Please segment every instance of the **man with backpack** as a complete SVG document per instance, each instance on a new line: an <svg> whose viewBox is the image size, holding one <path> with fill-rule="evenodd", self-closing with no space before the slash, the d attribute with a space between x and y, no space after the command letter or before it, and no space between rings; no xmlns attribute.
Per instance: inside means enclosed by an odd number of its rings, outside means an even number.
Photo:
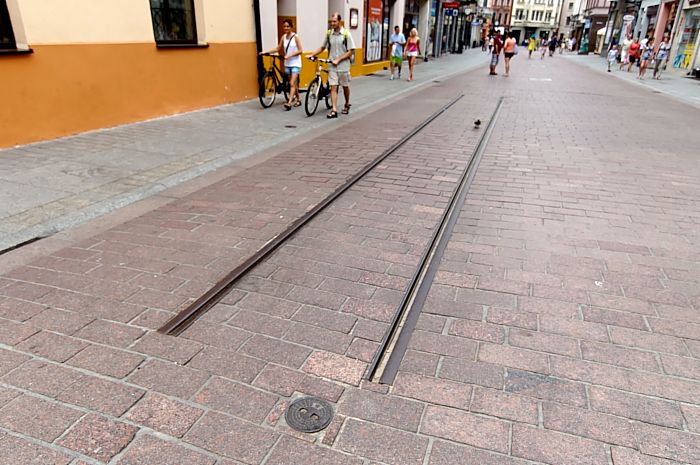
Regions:
<svg viewBox="0 0 700 465"><path fill-rule="evenodd" d="M328 77L331 90L332 110L328 113L327 118L337 118L338 114L337 110L338 90L339 85L343 87L345 104L341 114L349 114L350 108L350 70L351 62L355 52L355 46L350 31L340 25L341 18L340 14L336 12L331 16L330 21L331 28L327 32L323 45L307 57L315 57L327 49L329 53L328 59L331 60L328 67Z"/></svg>

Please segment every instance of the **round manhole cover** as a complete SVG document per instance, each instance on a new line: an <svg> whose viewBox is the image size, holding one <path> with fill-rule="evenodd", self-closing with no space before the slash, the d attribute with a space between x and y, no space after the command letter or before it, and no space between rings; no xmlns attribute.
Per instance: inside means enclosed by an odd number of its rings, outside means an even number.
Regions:
<svg viewBox="0 0 700 465"><path fill-rule="evenodd" d="M330 423L333 416L333 411L332 407L328 402L312 397L305 397L292 403L287 410L285 416L286 421L289 426L296 430L307 433L312 433L320 431L327 427Z"/></svg>

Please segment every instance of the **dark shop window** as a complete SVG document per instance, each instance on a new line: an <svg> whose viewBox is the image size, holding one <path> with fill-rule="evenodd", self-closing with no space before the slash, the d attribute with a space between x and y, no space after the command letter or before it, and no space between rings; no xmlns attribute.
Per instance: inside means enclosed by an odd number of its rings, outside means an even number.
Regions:
<svg viewBox="0 0 700 465"><path fill-rule="evenodd" d="M16 44L14 35L6 2L5 0L0 0L0 49L16 49Z"/></svg>
<svg viewBox="0 0 700 465"><path fill-rule="evenodd" d="M194 8L194 0L150 0L152 19L156 44L197 44L197 39Z"/></svg>

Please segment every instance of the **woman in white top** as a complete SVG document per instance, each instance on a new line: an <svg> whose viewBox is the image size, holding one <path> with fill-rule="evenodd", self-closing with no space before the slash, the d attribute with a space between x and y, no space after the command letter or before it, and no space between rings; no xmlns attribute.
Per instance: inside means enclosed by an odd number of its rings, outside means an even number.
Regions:
<svg viewBox="0 0 700 465"><path fill-rule="evenodd" d="M293 25L291 19L283 19L283 29L284 33L281 38L277 48L266 53L271 53L278 52L280 56L284 58L284 67L290 83L289 101L283 105L286 111L291 110L292 106L298 107L302 105L299 97L298 84L302 63L301 56L303 52L301 41L298 35L292 31Z"/></svg>

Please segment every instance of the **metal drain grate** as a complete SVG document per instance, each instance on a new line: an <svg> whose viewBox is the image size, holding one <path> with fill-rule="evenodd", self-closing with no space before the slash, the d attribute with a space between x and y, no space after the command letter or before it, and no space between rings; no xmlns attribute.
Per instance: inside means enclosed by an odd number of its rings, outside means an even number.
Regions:
<svg viewBox="0 0 700 465"><path fill-rule="evenodd" d="M328 402L312 397L304 397L292 403L285 414L285 420L289 426L298 431L308 433L314 433L325 429L330 423L333 417L333 408Z"/></svg>

